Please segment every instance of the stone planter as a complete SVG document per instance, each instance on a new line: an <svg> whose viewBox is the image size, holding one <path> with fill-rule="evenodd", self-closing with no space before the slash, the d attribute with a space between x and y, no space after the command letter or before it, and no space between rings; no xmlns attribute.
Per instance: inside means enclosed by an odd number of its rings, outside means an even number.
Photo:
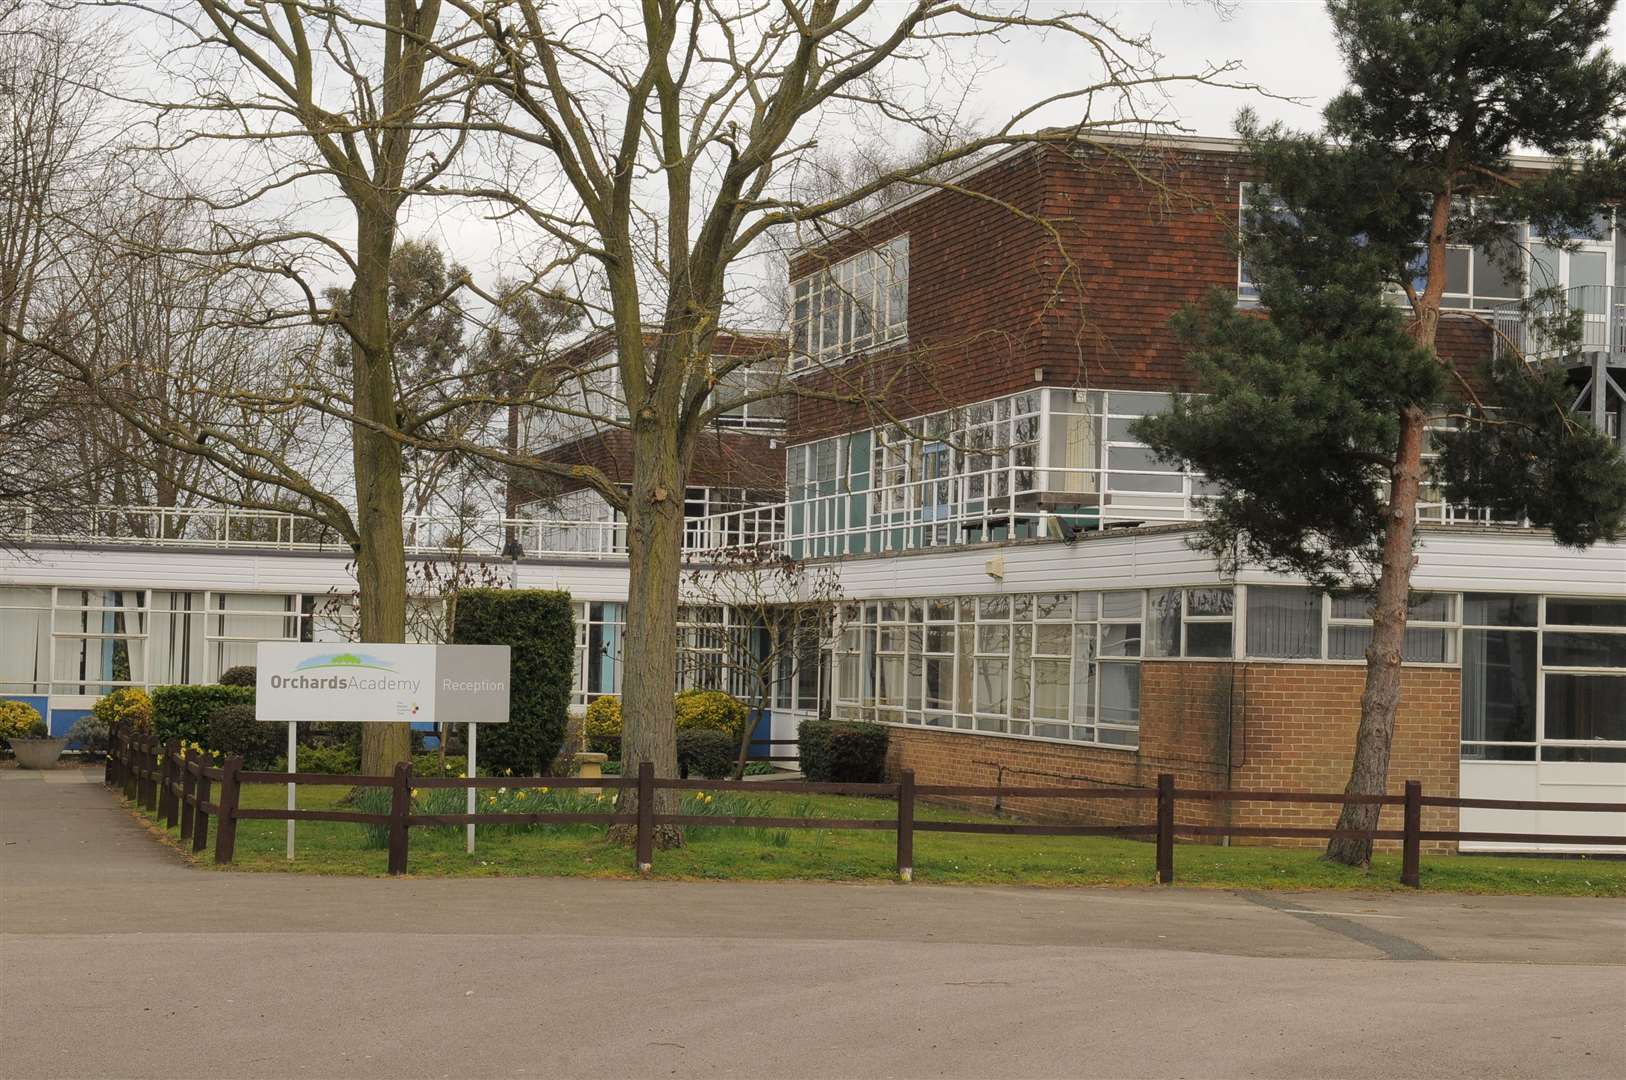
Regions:
<svg viewBox="0 0 1626 1080"><path fill-rule="evenodd" d="M9 741L19 768L26 769L55 769L59 757L65 748L68 740L64 738L13 738Z"/></svg>
<svg viewBox="0 0 1626 1080"><path fill-rule="evenodd" d="M589 752L583 752L575 755L575 759L578 769L578 777L597 779L602 777L602 767L608 758L608 754ZM586 787L579 789L583 794L595 797L601 793L603 789L596 787Z"/></svg>

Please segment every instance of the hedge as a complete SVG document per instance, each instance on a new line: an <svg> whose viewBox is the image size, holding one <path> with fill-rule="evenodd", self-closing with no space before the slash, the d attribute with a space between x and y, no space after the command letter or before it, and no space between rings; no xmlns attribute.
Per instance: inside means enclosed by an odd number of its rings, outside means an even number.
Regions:
<svg viewBox="0 0 1626 1080"><path fill-rule="evenodd" d="M880 724L856 721L805 720L798 727L798 748L801 771L810 782L880 783L885 781L888 728Z"/></svg>
<svg viewBox="0 0 1626 1080"><path fill-rule="evenodd" d="M694 775L708 779L724 779L730 777L736 764L737 740L725 732L706 728L691 728L677 732L676 740L680 775L685 778Z"/></svg>
<svg viewBox="0 0 1626 1080"><path fill-rule="evenodd" d="M245 704L252 707L255 701L254 687L211 685L174 685L157 687L151 692L154 734L160 742L176 739L206 744L209 736L209 719L223 706Z"/></svg>
<svg viewBox="0 0 1626 1080"><path fill-rule="evenodd" d="M214 711L208 721L206 738L201 740L206 748L220 752L224 756L241 755L244 759L244 767L251 770L266 770L272 768L279 755L286 747L286 725L257 721L255 717L255 707L251 701L222 705Z"/></svg>
<svg viewBox="0 0 1626 1080"><path fill-rule="evenodd" d="M510 722L486 727L479 734L479 759L494 775L508 768L515 775L542 775L562 748L566 731L575 658L574 606L567 591L475 589L460 592L456 601L453 642L457 644L507 644L511 648Z"/></svg>
<svg viewBox="0 0 1626 1080"><path fill-rule="evenodd" d="M743 732L748 712L743 702L725 692L716 690L690 689L677 694L674 700L676 729L680 732L697 729L721 731L737 741Z"/></svg>

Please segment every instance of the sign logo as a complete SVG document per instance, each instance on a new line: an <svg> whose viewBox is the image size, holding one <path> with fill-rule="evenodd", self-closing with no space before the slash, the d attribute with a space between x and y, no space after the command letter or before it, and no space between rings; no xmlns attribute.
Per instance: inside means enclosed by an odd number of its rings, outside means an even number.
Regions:
<svg viewBox="0 0 1626 1080"><path fill-rule="evenodd" d="M352 652L341 652L314 656L300 662L292 669L296 671L324 669L363 669L389 671L395 671L395 663L371 655Z"/></svg>

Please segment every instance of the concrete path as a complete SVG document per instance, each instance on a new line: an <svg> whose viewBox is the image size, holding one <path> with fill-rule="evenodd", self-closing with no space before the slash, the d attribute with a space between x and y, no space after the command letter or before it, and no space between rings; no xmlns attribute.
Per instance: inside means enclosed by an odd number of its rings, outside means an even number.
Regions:
<svg viewBox="0 0 1626 1080"><path fill-rule="evenodd" d="M0 1077L880 1076L1607 1077L1626 1075L1626 905L1617 901L1298 893L1238 894L1193 890L1046 890L880 885L658 883L550 879L352 880L191 870L154 842L92 775L0 773Z"/></svg>

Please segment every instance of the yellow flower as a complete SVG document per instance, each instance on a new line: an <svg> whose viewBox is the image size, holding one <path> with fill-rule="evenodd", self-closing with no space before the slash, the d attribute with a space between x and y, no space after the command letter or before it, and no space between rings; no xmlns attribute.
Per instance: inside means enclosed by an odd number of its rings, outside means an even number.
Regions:
<svg viewBox="0 0 1626 1080"><path fill-rule="evenodd" d="M505 768L503 775L506 776L512 776L512 768Z"/></svg>
<svg viewBox="0 0 1626 1080"><path fill-rule="evenodd" d="M522 799L526 797L527 793L523 790L516 791L516 798Z"/></svg>
<svg viewBox="0 0 1626 1080"><path fill-rule="evenodd" d="M415 788L411 789L411 794L414 798L418 797L419 793L418 789Z"/></svg>
<svg viewBox="0 0 1626 1080"><path fill-rule="evenodd" d="M542 794L547 794L551 790L547 787L542 787L540 790Z"/></svg>

